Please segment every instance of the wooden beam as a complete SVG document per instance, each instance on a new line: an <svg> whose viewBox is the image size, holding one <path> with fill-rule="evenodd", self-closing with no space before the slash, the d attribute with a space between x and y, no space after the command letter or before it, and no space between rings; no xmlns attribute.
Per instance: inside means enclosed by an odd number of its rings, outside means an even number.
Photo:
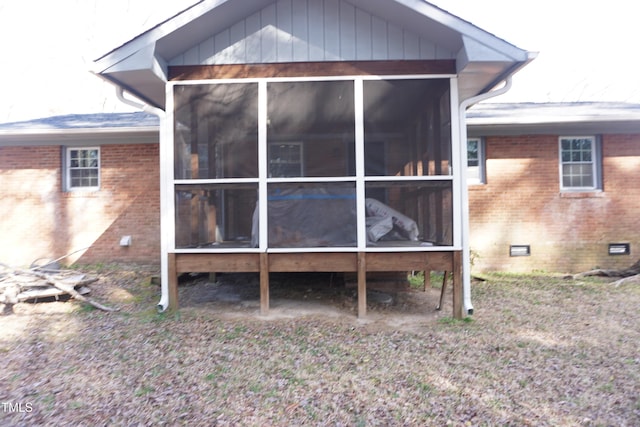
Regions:
<svg viewBox="0 0 640 427"><path fill-rule="evenodd" d="M260 272L260 265L259 254L255 253L224 253L208 254L204 253L196 254L176 254L176 269L177 273L192 272Z"/></svg>
<svg viewBox="0 0 640 427"><path fill-rule="evenodd" d="M451 271L453 267L452 252L440 251L436 252L400 252L396 253L390 252L372 252L367 254L367 271L411 271L416 270Z"/></svg>
<svg viewBox="0 0 640 427"><path fill-rule="evenodd" d="M326 253L271 253L269 256L269 271L274 272L354 272L358 270L356 253Z"/></svg>
<svg viewBox="0 0 640 427"><path fill-rule="evenodd" d="M367 308L366 281L367 261L365 252L358 252L357 258L358 264L357 274L358 292L358 317L363 318L366 316Z"/></svg>
<svg viewBox="0 0 640 427"><path fill-rule="evenodd" d="M178 310L178 273L176 267L176 255L173 253L168 253L168 291L169 304L168 306L169 310Z"/></svg>
<svg viewBox="0 0 640 427"><path fill-rule="evenodd" d="M269 255L266 253L260 253L260 309L261 315L268 316L270 299L269 292Z"/></svg>
<svg viewBox="0 0 640 427"><path fill-rule="evenodd" d="M192 80L257 78L274 77L311 77L334 76L375 75L392 75L433 74L456 75L456 64L455 60L403 60L381 61L343 61L252 64L169 66L169 79L173 81Z"/></svg>

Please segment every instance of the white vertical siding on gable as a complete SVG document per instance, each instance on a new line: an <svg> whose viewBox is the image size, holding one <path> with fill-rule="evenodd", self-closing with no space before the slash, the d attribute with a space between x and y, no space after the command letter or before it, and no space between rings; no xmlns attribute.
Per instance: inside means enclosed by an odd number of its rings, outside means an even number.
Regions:
<svg viewBox="0 0 640 427"><path fill-rule="evenodd" d="M255 63L261 61L262 57L261 46L261 18L260 13L257 13L247 18L245 27L246 33L245 42L246 51L245 55L247 63Z"/></svg>
<svg viewBox="0 0 640 427"><path fill-rule="evenodd" d="M308 5L308 60L313 61L321 61L325 59L324 50L324 31L325 27L323 3L319 1L310 1Z"/></svg>
<svg viewBox="0 0 640 427"><path fill-rule="evenodd" d="M200 61L199 46L200 45L196 45L184 53L184 62L188 64L190 64L194 62L195 61Z"/></svg>
<svg viewBox="0 0 640 427"><path fill-rule="evenodd" d="M435 44L434 44L428 40L421 37L420 42L420 57L423 58L446 59L448 58L437 58L436 53L436 48Z"/></svg>
<svg viewBox="0 0 640 427"><path fill-rule="evenodd" d="M292 6L292 31L293 53L293 61L308 61L309 57L308 40L309 40L308 27L308 16L307 1L294 1Z"/></svg>
<svg viewBox="0 0 640 427"><path fill-rule="evenodd" d="M409 60L416 59L420 59L420 46L419 37L411 33L404 31L404 58Z"/></svg>
<svg viewBox="0 0 640 427"><path fill-rule="evenodd" d="M276 5L277 35L276 49L277 61L280 62L291 62L293 59L293 38L292 23L293 19L292 10L292 0L279 0Z"/></svg>
<svg viewBox="0 0 640 427"><path fill-rule="evenodd" d="M347 59L356 59L356 44L355 7L345 2L340 1L339 4L339 32L340 54L340 58Z"/></svg>
<svg viewBox="0 0 640 427"><path fill-rule="evenodd" d="M402 59L404 54L404 40L403 29L393 24L388 24L388 51L389 59Z"/></svg>
<svg viewBox="0 0 640 427"><path fill-rule="evenodd" d="M405 30L397 23L389 22L384 17L374 16L344 0L278 0L258 12L236 23L169 61L169 65L201 65L224 64L356 60L453 59L455 54L439 46L432 41Z"/></svg>
<svg viewBox="0 0 640 427"><path fill-rule="evenodd" d="M372 53L372 60L383 60L388 59L388 45L387 22L379 17L373 16L372 19L371 35Z"/></svg>
<svg viewBox="0 0 640 427"><path fill-rule="evenodd" d="M213 63L221 62L219 63L230 63L231 59L226 57L230 56L229 55L229 51L227 50L230 46L230 38L229 31L228 29L217 34L214 38L214 51L215 49L214 59ZM206 58L201 58L200 63L203 64L208 62ZM193 65L190 63L185 63L185 65Z"/></svg>
<svg viewBox="0 0 640 427"><path fill-rule="evenodd" d="M201 58L211 58L214 56L215 50L214 42L213 38L210 38L199 44L199 52L198 52Z"/></svg>
<svg viewBox="0 0 640 427"><path fill-rule="evenodd" d="M242 21L235 24L230 28L229 33L230 38L229 57L232 62L230 63L246 63L246 38L245 21Z"/></svg>
<svg viewBox="0 0 640 427"><path fill-rule="evenodd" d="M340 13L339 0L324 0L324 23L325 31L324 44L325 60L330 61L340 59Z"/></svg>
<svg viewBox="0 0 640 427"><path fill-rule="evenodd" d="M260 62L271 63L276 62L277 58L276 52L277 36L276 5L274 4L268 6L261 11L261 60L254 62L258 63Z"/></svg>
<svg viewBox="0 0 640 427"><path fill-rule="evenodd" d="M372 60L372 27L371 23L372 19L371 15L361 10L356 9L356 60Z"/></svg>

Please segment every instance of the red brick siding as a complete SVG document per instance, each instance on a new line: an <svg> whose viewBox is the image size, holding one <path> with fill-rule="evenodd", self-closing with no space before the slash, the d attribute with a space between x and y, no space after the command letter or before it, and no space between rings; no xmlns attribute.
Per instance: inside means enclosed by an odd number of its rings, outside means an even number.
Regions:
<svg viewBox="0 0 640 427"><path fill-rule="evenodd" d="M3 243L0 248L0 261L13 265L27 265L37 258L44 257L55 258L89 246L88 250L78 252L66 261L88 263L117 261L147 263L159 263L160 256L159 169L158 144L140 144L136 145L101 145L101 186L99 191L64 192L62 188L61 165L63 148L59 146L33 147L0 147L0 238ZM131 247L120 247L119 242L122 235L132 235Z"/></svg>
<svg viewBox="0 0 640 427"><path fill-rule="evenodd" d="M582 271L597 266L613 268L627 266L640 257L640 135L603 135L603 192L568 197L559 192L558 136L490 137L486 139L486 185L470 186L471 248L477 255L474 270L530 271L535 270L570 272ZM70 260L85 263L118 261L158 263L160 258L159 229L159 164L157 144L142 145L101 145L101 190L94 192L63 192L61 173L62 147L0 147L0 262L25 266L38 257L57 257L91 245L91 249L73 255ZM631 256L608 256L607 245L612 242L630 242L632 251ZM531 257L508 257L509 244L531 244ZM124 248L118 245L123 235L132 235L132 247Z"/></svg>
<svg viewBox="0 0 640 427"><path fill-rule="evenodd" d="M640 255L640 150L640 135L604 135L602 139L603 192L568 194L560 192L558 153L558 136L541 135L537 136L486 137L486 185L470 186L470 212L471 246L478 256L475 262L475 270L529 271L538 270L564 272L575 272L597 267L615 268L631 265ZM631 242L631 256L609 256L607 252L608 244L614 242ZM509 244L530 244L532 254L528 257L509 257Z"/></svg>

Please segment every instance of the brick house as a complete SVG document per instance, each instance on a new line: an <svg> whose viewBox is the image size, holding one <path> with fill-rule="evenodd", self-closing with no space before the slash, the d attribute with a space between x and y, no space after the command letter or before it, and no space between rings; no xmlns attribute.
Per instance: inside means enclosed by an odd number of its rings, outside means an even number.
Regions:
<svg viewBox="0 0 640 427"><path fill-rule="evenodd" d="M470 149L469 189L471 248L477 256L473 265L480 270L577 272L595 268L617 268L628 267L639 258L640 232L638 213L640 206L640 106L614 103L524 104L478 104L468 111L468 130Z"/></svg>
<svg viewBox="0 0 640 427"><path fill-rule="evenodd" d="M93 263L115 261L157 263L160 251L159 235L159 206L158 117L141 113L74 115L0 125L0 262L11 265L24 266L39 258L55 259L66 254L71 254L64 262ZM133 244L121 247L120 240L125 236L130 236Z"/></svg>
<svg viewBox="0 0 640 427"><path fill-rule="evenodd" d="M465 110L468 106L509 90L511 76L536 56L423 1L308 0L212 1L202 1L94 61L94 73L114 84L121 99L160 116L158 145L140 143L128 149L127 136L116 142L86 145L59 144L57 150L66 170L59 172L44 166L50 187L69 194L31 193L31 200L58 203L61 219L41 230L68 250L96 238L80 259L101 256L93 246L103 240L112 257L146 256L136 245L150 241L149 251L155 251L159 237L162 292L159 308L177 307L177 274L188 271L254 271L260 273L262 313L269 307L268 273L282 271L337 271L357 273L359 316L366 312L366 275L383 271L444 270L453 272L453 315L471 314L467 189L465 176L466 142ZM160 232L150 238L136 235L145 225L151 227L160 216ZM159 170L136 161L158 149ZM122 175L115 167L117 160L134 164ZM86 236L84 228L95 226L103 234ZM100 193L75 196L76 187ZM146 185L148 177L159 174L159 183ZM117 196L114 189L119 179L125 191ZM109 196L120 198L111 206Z"/></svg>
<svg viewBox="0 0 640 427"><path fill-rule="evenodd" d="M474 271L522 271L579 272L595 267L618 268L627 266L637 259L640 240L637 217L640 183L640 106L608 103L524 104L479 104L468 110L469 164L470 245L474 255ZM40 257L53 258L88 247L71 255L67 262L95 263L112 261L159 263L160 251L158 118L145 113L64 116L13 124L0 124L0 235L3 243L0 249L0 261L12 265L26 265ZM562 188L561 183L561 138L577 136L595 140L592 188ZM66 191L65 176L69 171L66 151L75 148L95 148L100 150L100 192ZM130 246L120 246L120 240L131 235Z"/></svg>

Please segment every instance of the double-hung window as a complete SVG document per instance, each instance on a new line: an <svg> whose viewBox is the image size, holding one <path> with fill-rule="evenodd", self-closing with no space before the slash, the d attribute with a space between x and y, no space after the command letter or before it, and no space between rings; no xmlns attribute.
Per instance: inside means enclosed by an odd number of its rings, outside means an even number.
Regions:
<svg viewBox="0 0 640 427"><path fill-rule="evenodd" d="M269 169L269 177L299 177L303 176L303 144L298 142L289 143L273 143L268 145Z"/></svg>
<svg viewBox="0 0 640 427"><path fill-rule="evenodd" d="M600 159L599 140L594 136L567 136L559 138L561 190L596 190L601 188L599 175L600 165Z"/></svg>
<svg viewBox="0 0 640 427"><path fill-rule="evenodd" d="M65 168L66 188L69 191L82 190L97 190L100 186L100 151L99 147L67 147L65 154Z"/></svg>
<svg viewBox="0 0 640 427"><path fill-rule="evenodd" d="M482 138L469 138L467 141L467 182L470 184L483 184L485 181L484 167L485 159L484 146Z"/></svg>

